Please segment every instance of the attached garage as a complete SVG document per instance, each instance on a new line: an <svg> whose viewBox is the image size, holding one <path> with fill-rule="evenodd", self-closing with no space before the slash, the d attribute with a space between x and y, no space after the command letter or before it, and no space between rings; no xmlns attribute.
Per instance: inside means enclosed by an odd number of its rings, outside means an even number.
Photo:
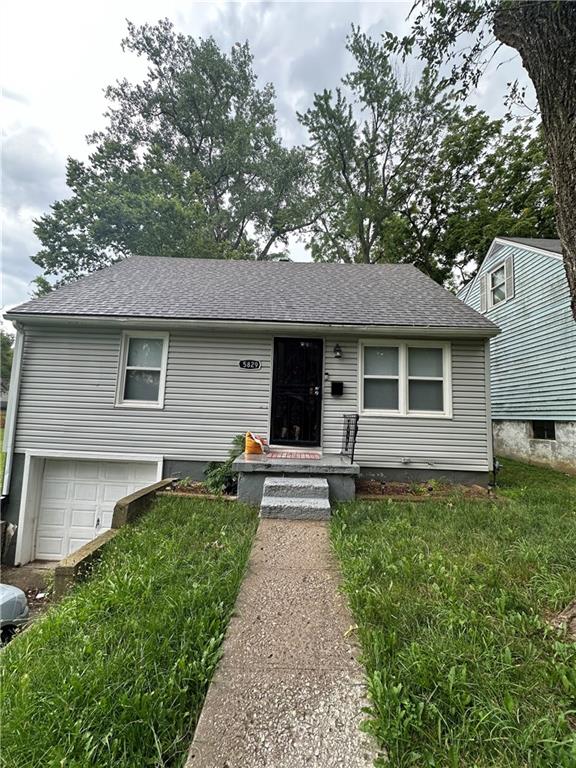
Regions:
<svg viewBox="0 0 576 768"><path fill-rule="evenodd" d="M77 549L111 527L114 506L119 499L159 480L161 463L157 461L133 461L38 457L34 460L35 478L30 477L31 484L29 500L32 504L33 516L28 534L32 552L24 559L47 560L59 560ZM33 492L35 485L38 492Z"/></svg>

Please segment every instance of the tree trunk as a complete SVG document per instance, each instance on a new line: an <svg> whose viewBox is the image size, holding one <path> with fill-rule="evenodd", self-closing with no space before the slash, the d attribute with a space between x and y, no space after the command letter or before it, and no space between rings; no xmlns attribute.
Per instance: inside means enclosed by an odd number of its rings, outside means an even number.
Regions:
<svg viewBox="0 0 576 768"><path fill-rule="evenodd" d="M576 2L569 0L550 0L546 2L527 2L523 0L514 0L500 3L494 14L494 35L503 43L516 49L534 85L539 105L555 193L556 221L563 252L564 264L570 291L572 313L576 321Z"/></svg>

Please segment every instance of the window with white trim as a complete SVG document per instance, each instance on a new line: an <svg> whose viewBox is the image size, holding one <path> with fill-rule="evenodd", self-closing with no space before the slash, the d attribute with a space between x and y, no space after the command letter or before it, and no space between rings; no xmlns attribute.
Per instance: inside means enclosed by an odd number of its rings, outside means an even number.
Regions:
<svg viewBox="0 0 576 768"><path fill-rule="evenodd" d="M386 415L446 417L451 416L451 349L449 343L437 342L392 342L366 341L361 344L360 365L360 408L361 412Z"/></svg>
<svg viewBox="0 0 576 768"><path fill-rule="evenodd" d="M492 308L509 300L514 297L514 265L512 256L508 256L494 268L484 274L480 274L480 310L483 314Z"/></svg>
<svg viewBox="0 0 576 768"><path fill-rule="evenodd" d="M127 332L123 334L121 351L116 404L120 406L147 407L161 408L163 406L168 346L168 334L147 332Z"/></svg>
<svg viewBox="0 0 576 768"><path fill-rule="evenodd" d="M399 347L388 347L366 346L364 350L364 405L365 409L388 410L398 411L399 406Z"/></svg>
<svg viewBox="0 0 576 768"><path fill-rule="evenodd" d="M490 273L490 305L494 306L506 299L505 273L505 269L504 265L502 265Z"/></svg>

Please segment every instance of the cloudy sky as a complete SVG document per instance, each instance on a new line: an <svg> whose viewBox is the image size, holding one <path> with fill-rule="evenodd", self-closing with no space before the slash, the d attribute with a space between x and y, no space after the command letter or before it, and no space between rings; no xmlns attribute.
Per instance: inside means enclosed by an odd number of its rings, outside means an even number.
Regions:
<svg viewBox="0 0 576 768"><path fill-rule="evenodd" d="M276 88L279 128L287 144L305 141L306 137L294 116L311 104L313 92L335 86L351 66L344 43L352 22L376 37L385 30L404 31L411 2L193 2L189 0L102 0L94 5L73 0L21 0L3 4L1 24L2 122L2 307L10 307L30 297L30 281L40 272L30 259L40 246L33 233L32 219L48 209L52 202L66 195L65 164L67 155L83 159L88 155L84 135L102 126L106 103L102 92L105 86L124 76L135 81L143 75L143 62L121 51L120 42L126 31L126 18L138 24L169 17L178 31L196 36L214 36L226 50L234 43L248 40L255 58L254 68L262 82L271 81ZM518 58L508 49L491 67L472 100L495 116L502 113L506 82L518 77L526 80ZM296 246L296 256L306 258L302 246Z"/></svg>

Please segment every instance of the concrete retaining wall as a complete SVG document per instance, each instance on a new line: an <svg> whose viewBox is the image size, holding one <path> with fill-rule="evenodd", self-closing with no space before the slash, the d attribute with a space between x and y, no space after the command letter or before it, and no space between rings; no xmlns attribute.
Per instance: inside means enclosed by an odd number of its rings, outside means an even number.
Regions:
<svg viewBox="0 0 576 768"><path fill-rule="evenodd" d="M496 420L493 424L495 454L542 466L548 466L555 469L572 473L576 473L576 421L555 421L555 440L549 440L535 439L533 435L532 422L520 420Z"/></svg>
<svg viewBox="0 0 576 768"><path fill-rule="evenodd" d="M136 520L148 510L158 491L162 490L173 483L174 479L170 478L148 486L119 500L116 504L114 510L111 530L105 531L90 542L69 555L58 563L55 569L54 597L57 601L62 598L74 583L86 577L100 558L104 548L118 533L121 527Z"/></svg>

